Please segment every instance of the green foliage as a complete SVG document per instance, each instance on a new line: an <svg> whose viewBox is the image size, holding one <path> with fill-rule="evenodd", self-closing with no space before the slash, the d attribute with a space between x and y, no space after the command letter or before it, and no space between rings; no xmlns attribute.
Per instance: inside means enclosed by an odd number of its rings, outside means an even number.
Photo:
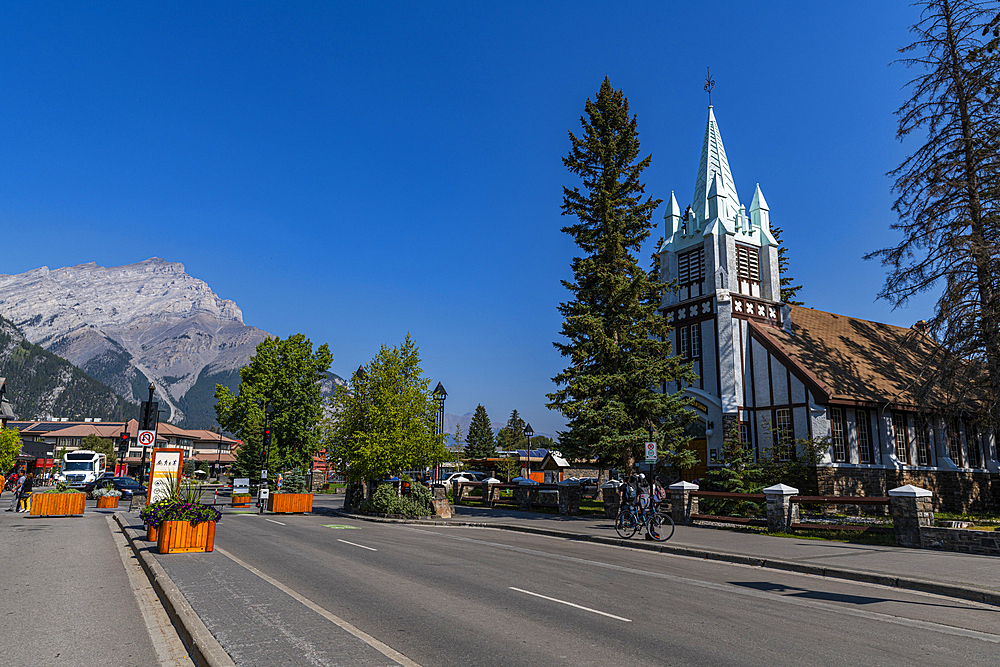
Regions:
<svg viewBox="0 0 1000 667"><path fill-rule="evenodd" d="M383 345L378 355L364 367L363 372L354 374L349 385L338 387L330 401L330 417L324 422L325 440L328 452L340 470L345 470L349 480L380 479L386 475L410 469L420 469L448 459L451 455L444 445L444 435L433 433L437 407L430 389L430 380L422 375L418 350L408 333L402 346L390 348Z"/></svg>
<svg viewBox="0 0 1000 667"><path fill-rule="evenodd" d="M106 497L121 497L121 491L117 489L109 482L97 487L92 491L91 496L95 498Z"/></svg>
<svg viewBox="0 0 1000 667"><path fill-rule="evenodd" d="M503 451L512 451L519 448L523 449L528 447L526 436L524 435L525 423L520 417L516 409L514 409L509 417L505 426L498 431L497 436L497 443L499 448Z"/></svg>
<svg viewBox="0 0 1000 667"><path fill-rule="evenodd" d="M105 438L101 438L95 435L91 434L84 437L81 444L82 449L96 451L94 452L106 454L108 468L113 469L117 460L116 452L113 440Z"/></svg>
<svg viewBox="0 0 1000 667"><path fill-rule="evenodd" d="M477 406L469 426L469 431L466 439L465 454L467 458L479 459L492 457L496 455L496 445L490 421L485 408L481 404Z"/></svg>
<svg viewBox="0 0 1000 667"><path fill-rule="evenodd" d="M55 486L51 488L41 492L42 493L83 493L80 490L72 488L65 482L59 480Z"/></svg>
<svg viewBox="0 0 1000 667"><path fill-rule="evenodd" d="M584 190L563 188L563 215L575 216L578 220L564 228L584 254L572 260L573 281L563 281L572 298L558 307L565 320L561 332L567 342L554 344L570 365L552 380L561 388L549 395L549 407L560 410L567 419L569 431L560 435L560 449L571 458L599 457L605 467L619 462L626 470L640 457L651 427L658 442L683 445L683 427L693 417L681 392L658 392L661 385L689 384L697 380L690 367L675 356L667 337L671 328L658 311L667 286L659 281L656 265L648 272L638 265L635 255L652 230L652 216L660 201L645 196L641 175L650 162L650 156L640 159L636 117L630 117L627 98L605 78L595 100L586 102L580 138L570 132L571 152L563 161L568 170L581 178Z"/></svg>
<svg viewBox="0 0 1000 667"><path fill-rule="evenodd" d="M514 477L520 474L521 462L517 457L506 457L500 459L496 464L496 473L499 475L504 477L508 482Z"/></svg>
<svg viewBox="0 0 1000 667"><path fill-rule="evenodd" d="M182 499L168 498L145 506L140 512L140 519L144 525L158 527L165 521L189 521L193 526L207 521L221 521L221 512L213 507L195 502L187 502Z"/></svg>
<svg viewBox="0 0 1000 667"><path fill-rule="evenodd" d="M20 451L21 445L21 440L18 429L12 428L3 428L0 432L0 471L6 471L12 468Z"/></svg>
<svg viewBox="0 0 1000 667"><path fill-rule="evenodd" d="M392 483L383 483L378 486L370 499L363 503L360 509L364 512L410 516L427 516L432 514L431 505L432 494L426 487L418 483L411 484L411 493L409 497L398 496L395 487Z"/></svg>
<svg viewBox="0 0 1000 667"><path fill-rule="evenodd" d="M308 492L307 488L307 484L305 476L300 468L296 467L283 474L283 479L281 492L286 493L300 494Z"/></svg>
<svg viewBox="0 0 1000 667"><path fill-rule="evenodd" d="M274 410L271 446L267 469L309 465L312 456L320 447L320 422L323 416L321 384L333 359L326 344L320 345L314 353L311 341L299 333L285 339L269 338L257 345L255 356L240 371L241 384L239 394L235 396L227 386L216 385L216 414L219 424L227 431L244 441L233 467L235 476L255 477L260 468L260 457L265 421L264 407L270 402Z"/></svg>
<svg viewBox="0 0 1000 667"><path fill-rule="evenodd" d="M778 257L780 296L781 302L792 305L801 306L805 304L803 302L794 300L796 294L803 287L800 285L794 285L794 279L788 276L789 262L787 256L788 249L781 241L782 228L772 225L771 228L772 234L778 243Z"/></svg>

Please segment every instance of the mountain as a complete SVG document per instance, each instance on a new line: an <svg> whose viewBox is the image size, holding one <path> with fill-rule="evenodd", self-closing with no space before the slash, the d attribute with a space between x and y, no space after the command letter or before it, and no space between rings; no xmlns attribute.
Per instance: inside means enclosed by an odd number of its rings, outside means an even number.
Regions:
<svg viewBox="0 0 1000 667"><path fill-rule="evenodd" d="M0 377L6 377L8 394L17 419L44 419L54 416L66 417L75 420L97 418L107 421L125 420L134 416L135 406L128 403L110 388L87 374L66 360L32 343L9 321L0 316Z"/></svg>
<svg viewBox="0 0 1000 667"><path fill-rule="evenodd" d="M271 334L243 323L242 313L235 302L219 298L205 282L186 274L183 264L152 258L139 263L108 268L92 263L52 270L44 267L16 275L0 275L0 314L15 324L28 340L64 358L133 403L147 398L150 382L156 386L156 396L168 413L161 418L182 426L201 427L214 423L214 384L223 383L235 390L239 383L238 369L249 361L257 345Z"/></svg>

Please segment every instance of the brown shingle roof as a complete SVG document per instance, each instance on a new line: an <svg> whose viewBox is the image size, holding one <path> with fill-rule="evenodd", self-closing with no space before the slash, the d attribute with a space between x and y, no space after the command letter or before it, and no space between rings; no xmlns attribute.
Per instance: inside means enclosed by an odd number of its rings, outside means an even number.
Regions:
<svg viewBox="0 0 1000 667"><path fill-rule="evenodd" d="M920 405L920 385L927 380L927 370L939 348L928 336L914 329L863 320L807 308L791 306L792 333L751 321L752 330L764 344L796 368L798 376L820 395L822 402L849 401L889 403L902 407L916 407Z"/></svg>

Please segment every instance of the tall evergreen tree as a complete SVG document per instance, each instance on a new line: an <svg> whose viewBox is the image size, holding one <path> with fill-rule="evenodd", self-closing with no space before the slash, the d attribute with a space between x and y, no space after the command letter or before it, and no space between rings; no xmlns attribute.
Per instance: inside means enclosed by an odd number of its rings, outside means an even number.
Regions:
<svg viewBox="0 0 1000 667"><path fill-rule="evenodd" d="M469 458L488 458L496 455L496 445L492 428L485 408L480 403L476 409L469 425L469 430L466 438L465 455Z"/></svg>
<svg viewBox="0 0 1000 667"><path fill-rule="evenodd" d="M498 432L497 437L498 443L501 449L508 451L527 447L524 431L526 425L515 408L509 417L505 426Z"/></svg>
<svg viewBox="0 0 1000 667"><path fill-rule="evenodd" d="M899 50L909 55L899 61L919 72L909 83L912 95L898 111L897 137L901 140L915 132L926 135L921 146L894 171L897 221L891 227L904 235L898 245L871 253L866 258L879 258L889 271L879 297L899 307L921 292L941 290L928 331L939 344L923 378L914 378L925 397L939 408L949 403L954 410L975 404L988 406L989 414L980 415L994 425L1000 423L1000 186L1000 121L996 97L1000 75L1000 58L984 49L984 36L995 13L973 0L923 0L920 21L911 28L917 40Z"/></svg>
<svg viewBox="0 0 1000 667"><path fill-rule="evenodd" d="M797 306L803 306L803 302L794 300L796 294L803 287L800 285L794 285L794 279L788 275L789 265L787 254L788 249L781 241L782 228L771 225L771 230L773 235L778 243L778 257L780 296L781 302Z"/></svg>
<svg viewBox="0 0 1000 667"><path fill-rule="evenodd" d="M696 378L689 365L676 358L666 337L671 328L658 311L666 285L637 264L635 255L652 230L651 216L661 201L645 196L640 174L650 164L650 156L640 159L636 117L630 117L628 102L622 91L613 89L606 76L594 102L588 98L581 121L583 132L579 137L570 132L571 152L562 160L569 171L581 177L584 190L564 187L562 213L578 219L561 230L571 235L583 254L572 261L573 281L562 281L573 297L558 308L565 319L561 332L568 341L553 343L571 364L552 380L561 388L549 395L549 407L560 410L568 420L569 431L560 436L560 449L569 456L599 456L604 464L629 466L639 455L652 429L659 440L683 438L683 426L693 418L681 393L658 392L665 382L692 383Z"/></svg>

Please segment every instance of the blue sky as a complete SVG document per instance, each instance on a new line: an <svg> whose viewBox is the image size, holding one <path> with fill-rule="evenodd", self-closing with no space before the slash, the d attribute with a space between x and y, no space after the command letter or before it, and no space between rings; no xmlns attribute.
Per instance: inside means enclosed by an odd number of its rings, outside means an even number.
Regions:
<svg viewBox="0 0 1000 667"><path fill-rule="evenodd" d="M889 172L915 145L895 140L895 118L910 71L892 62L917 11L903 2L433 3L5 3L0 10L0 120L1 274L90 262L112 267L158 256L178 263L243 309L245 322L282 337L299 332L332 348L335 372L344 376L410 331L420 348L426 373L449 390L447 412L462 415L480 403L501 423L514 407L540 432L554 433L564 422L544 405L563 362L552 346L561 324L557 308L575 248L561 229L561 187L577 184L561 164L588 97L594 95L605 75L628 95L645 153L654 156L645 178L649 195L666 200L673 189L683 209L691 200L706 116L705 69L710 65L716 84L713 103L741 199L747 206L758 181L790 251L791 275L804 286L799 297L814 308L906 326L929 315L931 297L901 311L874 300L885 271L862 254L895 243ZM661 205L643 263L663 229Z"/></svg>

